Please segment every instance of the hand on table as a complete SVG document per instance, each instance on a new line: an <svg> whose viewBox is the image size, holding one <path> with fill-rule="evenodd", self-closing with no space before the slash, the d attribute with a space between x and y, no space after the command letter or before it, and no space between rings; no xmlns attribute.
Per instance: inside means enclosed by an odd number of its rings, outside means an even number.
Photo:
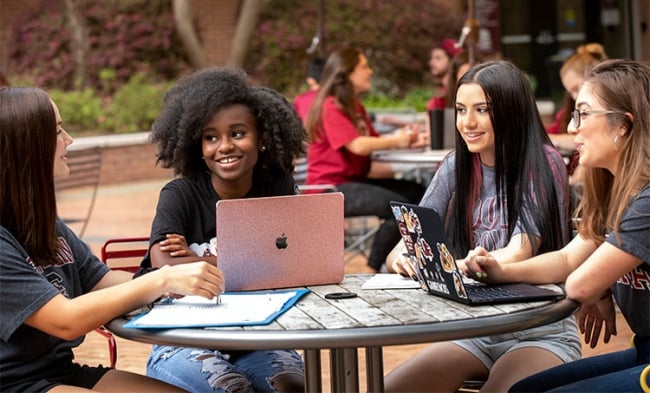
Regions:
<svg viewBox="0 0 650 393"><path fill-rule="evenodd" d="M394 258L391 262L390 267L392 271L401 275L405 277L410 277L415 280L417 277L417 273L416 273L412 264L410 261L409 257L404 255L400 255L399 257Z"/></svg>
<svg viewBox="0 0 650 393"><path fill-rule="evenodd" d="M393 133L390 137L396 142L394 148L405 149L410 147L413 142L413 138L417 136L411 132L409 128L405 127L399 129Z"/></svg>
<svg viewBox="0 0 650 393"><path fill-rule="evenodd" d="M428 133L420 131L420 123L413 123L400 128L391 136L396 140L396 148L406 149L407 148L419 148L427 146L430 142Z"/></svg>

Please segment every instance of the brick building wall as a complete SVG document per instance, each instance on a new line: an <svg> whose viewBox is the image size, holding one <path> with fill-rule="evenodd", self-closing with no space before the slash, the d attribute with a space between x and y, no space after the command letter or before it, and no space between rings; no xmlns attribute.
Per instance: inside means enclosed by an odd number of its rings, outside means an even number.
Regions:
<svg viewBox="0 0 650 393"><path fill-rule="evenodd" d="M156 145L149 143L144 144L140 144L105 147L102 148L102 167L100 177L100 181L101 185L126 183L130 182L145 181L156 179L173 179L173 169L164 169L160 165L156 165Z"/></svg>

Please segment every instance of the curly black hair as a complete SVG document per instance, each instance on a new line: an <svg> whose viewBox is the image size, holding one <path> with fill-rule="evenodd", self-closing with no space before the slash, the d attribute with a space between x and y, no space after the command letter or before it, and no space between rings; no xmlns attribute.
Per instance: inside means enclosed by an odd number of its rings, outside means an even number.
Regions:
<svg viewBox="0 0 650 393"><path fill-rule="evenodd" d="M249 81L246 74L240 69L225 67L213 67L184 76L177 83L165 96L162 109L152 127L151 140L158 144L157 161L165 168L173 168L175 175L190 176L208 170L202 158L201 137L203 127L219 109L235 104L242 104L249 108L256 120L259 140L264 141L267 150L260 153L256 167L256 171L264 167L266 173L292 172L294 158L304 155L307 136L301 120L292 106L283 95L267 87L253 86Z"/></svg>

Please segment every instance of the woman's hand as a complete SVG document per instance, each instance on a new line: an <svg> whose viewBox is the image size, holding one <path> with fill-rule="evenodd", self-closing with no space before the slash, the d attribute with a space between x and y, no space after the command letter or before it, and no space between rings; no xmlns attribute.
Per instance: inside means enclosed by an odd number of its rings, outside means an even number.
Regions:
<svg viewBox="0 0 650 393"><path fill-rule="evenodd" d="M149 274L159 274L163 279L163 292L168 294L179 295L196 295L205 297L210 299L223 293L225 289L225 279L223 273L219 268L208 262L201 261L199 262L188 263L171 266L165 266Z"/></svg>
<svg viewBox="0 0 650 393"><path fill-rule="evenodd" d="M489 283L499 282L499 278L501 277L501 267L497 260L493 256L489 254L487 250L479 246L474 249L469 251L463 263L458 265L463 274L473 279L484 282Z"/></svg>
<svg viewBox="0 0 650 393"><path fill-rule="evenodd" d="M412 146L410 145L417 139L417 134L412 132L408 127L398 129L391 137L395 143L394 148L406 149Z"/></svg>
<svg viewBox="0 0 650 393"><path fill-rule="evenodd" d="M184 236L179 234L167 234L165 240L159 242L160 250L167 253L173 257L177 257L196 256L196 254L190 249Z"/></svg>
<svg viewBox="0 0 650 393"><path fill-rule="evenodd" d="M591 348L596 348L604 323L605 329L603 333L603 342L608 343L612 335L617 336L616 325L616 318L613 300L611 294L608 296L603 296L600 300L593 304L583 304L580 308L577 314L577 319L580 332L585 336L585 343L589 344Z"/></svg>
<svg viewBox="0 0 650 393"><path fill-rule="evenodd" d="M415 280L417 279L417 275L410 260L408 256L403 254L401 254L391 260L389 264L389 268L394 272L399 274L405 277L410 277Z"/></svg>

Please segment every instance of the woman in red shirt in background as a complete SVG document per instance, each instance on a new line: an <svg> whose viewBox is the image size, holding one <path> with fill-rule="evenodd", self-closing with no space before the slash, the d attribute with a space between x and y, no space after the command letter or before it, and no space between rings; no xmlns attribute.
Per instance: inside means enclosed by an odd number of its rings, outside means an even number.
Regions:
<svg viewBox="0 0 650 393"><path fill-rule="evenodd" d="M578 155L575 151L574 135L567 133L567 128L575 103L578 92L584 81L585 73L595 65L607 59L607 56L602 45L598 43L589 43L578 47L575 53L565 60L560 70L560 76L565 92L564 100L562 106L555 116L555 121L545 128L554 145L562 152L574 152L568 165L569 180L571 185L579 185L580 171L578 167Z"/></svg>
<svg viewBox="0 0 650 393"><path fill-rule="evenodd" d="M374 130L371 120L360 100L359 95L370 90L372 81L372 70L364 53L352 48L343 48L334 52L328 57L323 71L319 92L307 116L306 127L311 139L308 149L308 172L306 181L307 185L334 184L345 196L344 215L349 216L374 215L384 220L375 237L368 260L368 272L379 272L393 246L400 239L389 204L390 200L418 203L424 191L424 187L418 183L390 178L368 178L371 171L371 153L376 150L423 146L425 136L408 127L401 128L391 135L381 136Z"/></svg>

